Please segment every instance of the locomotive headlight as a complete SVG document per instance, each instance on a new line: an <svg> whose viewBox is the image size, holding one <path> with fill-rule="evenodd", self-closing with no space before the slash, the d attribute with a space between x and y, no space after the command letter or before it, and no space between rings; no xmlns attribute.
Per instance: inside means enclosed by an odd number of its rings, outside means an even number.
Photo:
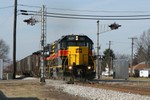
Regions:
<svg viewBox="0 0 150 100"><path fill-rule="evenodd" d="M72 68L72 66L69 66L69 70L73 69Z"/></svg>
<svg viewBox="0 0 150 100"><path fill-rule="evenodd" d="M88 66L89 71L91 68L91 66Z"/></svg>

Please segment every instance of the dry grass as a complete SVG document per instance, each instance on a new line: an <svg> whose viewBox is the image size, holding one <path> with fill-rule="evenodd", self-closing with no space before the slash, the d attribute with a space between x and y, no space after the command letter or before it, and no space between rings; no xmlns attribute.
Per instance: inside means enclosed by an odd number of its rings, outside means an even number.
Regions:
<svg viewBox="0 0 150 100"><path fill-rule="evenodd" d="M17 98L17 99L18 100L84 100L86 99L76 96L70 95L61 91L62 90L57 90L53 87L48 85L44 85L40 83L38 79L36 80L9 80L0 81L0 100L3 96L3 98L7 97L5 98ZM19 98L25 98L23 99L18 99ZM33 98L38 98L36 99L31 99ZM6 100L4 99L2 99L2 100ZM28 98L30 99L25 99ZM12 99L14 100L16 100L14 99Z"/></svg>

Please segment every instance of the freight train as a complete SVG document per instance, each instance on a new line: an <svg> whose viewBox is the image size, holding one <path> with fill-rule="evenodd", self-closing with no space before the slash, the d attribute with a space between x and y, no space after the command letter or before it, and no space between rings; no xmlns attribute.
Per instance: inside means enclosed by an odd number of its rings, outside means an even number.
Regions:
<svg viewBox="0 0 150 100"><path fill-rule="evenodd" d="M84 35L65 35L67 36L62 36L61 38L50 44L44 47L44 52L47 54L44 59L45 61L45 75L50 78L61 79L86 79L91 79L95 78L95 74L96 74L95 70L96 70L95 66L95 62L93 54L93 42L88 36ZM17 72L20 73L27 75L34 75L39 76L40 74L40 66L39 68L40 62L40 51L36 52L35 52L31 55L17 62Z"/></svg>
<svg viewBox="0 0 150 100"><path fill-rule="evenodd" d="M21 75L30 76L39 77L40 75L39 71L40 73L40 55L37 55L33 54L31 55L30 55L24 58L19 61L16 62L16 74Z"/></svg>

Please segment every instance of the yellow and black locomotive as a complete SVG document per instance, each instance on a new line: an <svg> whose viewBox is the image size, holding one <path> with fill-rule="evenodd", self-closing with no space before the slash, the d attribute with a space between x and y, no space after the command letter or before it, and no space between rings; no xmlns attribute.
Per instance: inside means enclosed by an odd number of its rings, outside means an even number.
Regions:
<svg viewBox="0 0 150 100"><path fill-rule="evenodd" d="M50 54L49 55L46 59L47 65L47 71L48 75L52 78L61 78L66 79L70 78L75 79L93 79L95 76L95 63L92 50L93 50L93 42L90 38L85 35L65 35L67 36L62 36L62 38L56 41L55 42L48 45L47 44L46 50L49 51Z"/></svg>

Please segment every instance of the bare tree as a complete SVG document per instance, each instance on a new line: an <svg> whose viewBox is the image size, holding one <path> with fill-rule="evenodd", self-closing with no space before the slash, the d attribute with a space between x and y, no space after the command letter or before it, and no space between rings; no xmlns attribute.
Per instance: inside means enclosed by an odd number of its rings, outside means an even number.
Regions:
<svg viewBox="0 0 150 100"><path fill-rule="evenodd" d="M137 50L135 55L135 59L136 59L138 63L145 61L147 61L148 62L150 54L148 57L148 47L150 47L150 28L148 31L144 32L143 33L138 39L136 45Z"/></svg>
<svg viewBox="0 0 150 100"><path fill-rule="evenodd" d="M5 41L1 40L0 41L0 59L7 60L8 59L8 55L9 49L8 45L6 45Z"/></svg>

